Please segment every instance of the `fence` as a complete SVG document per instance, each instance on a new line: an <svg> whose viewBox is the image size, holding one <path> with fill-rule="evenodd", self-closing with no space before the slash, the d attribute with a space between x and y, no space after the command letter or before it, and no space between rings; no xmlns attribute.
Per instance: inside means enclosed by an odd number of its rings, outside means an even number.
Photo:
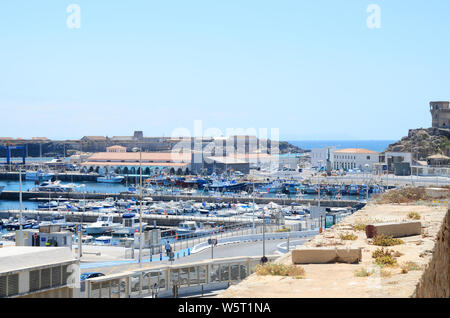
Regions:
<svg viewBox="0 0 450 318"><path fill-rule="evenodd" d="M301 231L306 228L301 223L288 225L265 225L263 229L263 225L255 225L254 229L251 224L242 224L237 227L234 226L221 232L210 233L202 236L191 236L193 237L186 236L180 239L176 239L176 236L171 236L162 238L161 247L155 249L147 248L143 249L142 257L148 257L150 254L159 253L159 250L165 251L165 245L166 241L170 242L172 249L175 253L176 258L188 255L188 249L191 250L196 246L207 241L212 238L220 240L230 237L248 236L253 234L272 233L279 231L285 231L294 232ZM126 251L126 258L131 258L138 257L139 253L138 251L132 253L131 248ZM158 254L153 256L157 258Z"/></svg>
<svg viewBox="0 0 450 318"><path fill-rule="evenodd" d="M256 267L260 262L260 257L236 257L211 260L194 263L179 265L167 265L145 270L139 270L110 275L89 279L84 282L84 297L89 298L127 298L150 297L176 297L188 291L209 291L226 287L233 283L237 283L253 273ZM266 256L269 261L276 259L277 255Z"/></svg>

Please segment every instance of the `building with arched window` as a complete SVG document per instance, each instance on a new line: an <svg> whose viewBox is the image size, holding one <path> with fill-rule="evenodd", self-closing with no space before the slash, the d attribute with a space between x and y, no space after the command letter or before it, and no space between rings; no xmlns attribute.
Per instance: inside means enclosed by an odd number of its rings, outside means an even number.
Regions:
<svg viewBox="0 0 450 318"><path fill-rule="evenodd" d="M81 163L82 171L87 172L97 172L101 174L111 173L124 174L140 174L140 167L142 164L142 174L149 175L159 174L162 172L170 172L172 168L178 172L180 168L182 173L186 173L191 169L189 169L191 162L191 153L187 154L172 152L152 152L142 152L142 159L139 152L113 152L103 152L95 153L86 160L88 161Z"/></svg>

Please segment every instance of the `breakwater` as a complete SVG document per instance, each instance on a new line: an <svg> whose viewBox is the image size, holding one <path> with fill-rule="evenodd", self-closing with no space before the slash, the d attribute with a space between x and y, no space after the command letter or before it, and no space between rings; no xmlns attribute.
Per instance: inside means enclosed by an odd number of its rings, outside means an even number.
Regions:
<svg viewBox="0 0 450 318"><path fill-rule="evenodd" d="M203 202L217 203L221 202L240 203L245 203L253 201L258 204L266 204L273 202L282 205L288 205L295 203L302 205L306 205L317 206L319 202L315 199L285 198L272 198L260 197L256 198L246 197L212 196L175 195L167 195L159 194L157 195L151 195L152 201L166 201L189 200L193 200L199 202L205 201ZM126 199L138 198L139 194L133 194L123 193L119 194L103 193L62 192L46 192L24 191L22 194L22 200L40 199L69 200L103 200L108 197L112 197L116 199ZM329 200L321 200L319 205L326 207L353 207L362 202L355 200ZM18 191L3 191L0 196L0 200L19 200L20 192Z"/></svg>

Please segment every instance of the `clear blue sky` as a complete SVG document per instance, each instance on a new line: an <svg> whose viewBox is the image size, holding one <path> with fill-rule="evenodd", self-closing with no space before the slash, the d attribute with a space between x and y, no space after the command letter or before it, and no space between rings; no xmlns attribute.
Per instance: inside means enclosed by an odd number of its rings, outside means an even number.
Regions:
<svg viewBox="0 0 450 318"><path fill-rule="evenodd" d="M429 100L450 100L450 0L394 0L387 1L341 0L280 1L270 0L119 0L47 0L43 1L1 0L0 5L0 136L22 137L45 136L51 138L79 138L85 135L131 135L134 130L143 130L146 136L171 135L173 128L182 127L193 130L193 120L203 120L203 128L280 128L281 139L397 139L407 134L409 128L429 127L432 123L428 107ZM81 29L68 29L66 7L73 2L81 7ZM366 7L373 2L381 7L381 29L368 29Z"/></svg>

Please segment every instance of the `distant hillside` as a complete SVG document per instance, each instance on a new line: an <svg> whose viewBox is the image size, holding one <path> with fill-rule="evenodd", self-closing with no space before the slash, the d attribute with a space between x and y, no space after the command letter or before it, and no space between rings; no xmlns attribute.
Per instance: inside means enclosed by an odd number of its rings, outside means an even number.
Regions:
<svg viewBox="0 0 450 318"><path fill-rule="evenodd" d="M429 156L438 153L444 154L450 157L450 129L431 128L425 129L422 128L418 129L410 129L408 135L404 137L399 141L389 145L385 151L404 152L412 152L415 159L424 160Z"/></svg>
<svg viewBox="0 0 450 318"><path fill-rule="evenodd" d="M279 144L280 153L282 154L293 153L303 153L306 151L288 142L284 141L280 141Z"/></svg>

